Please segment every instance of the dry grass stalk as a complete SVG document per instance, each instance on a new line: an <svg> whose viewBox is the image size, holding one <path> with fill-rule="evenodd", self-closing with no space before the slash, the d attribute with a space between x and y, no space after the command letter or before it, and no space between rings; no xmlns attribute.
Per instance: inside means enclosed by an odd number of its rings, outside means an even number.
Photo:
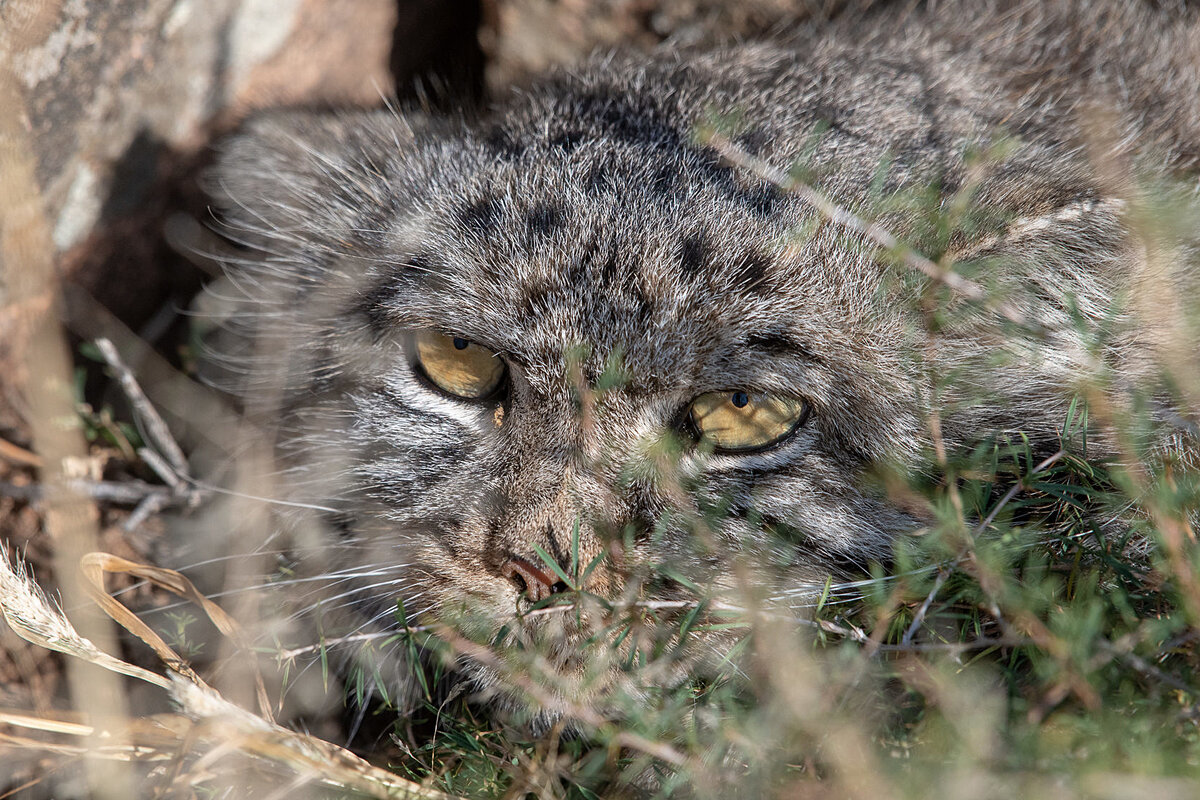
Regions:
<svg viewBox="0 0 1200 800"><path fill-rule="evenodd" d="M0 551L0 611L14 632L31 643L90 662L107 670L137 678L170 689L169 681L154 673L111 656L79 633L61 612L53 607L22 565L10 563L6 555Z"/></svg>
<svg viewBox="0 0 1200 800"><path fill-rule="evenodd" d="M381 798L411 797L432 800L450 800L450 796L393 775L328 742L289 730L228 701L205 683L162 639L119 603L103 592L103 575L109 572L122 572L142 577L199 603L223 634L241 639L237 626L221 609L202 596L188 580L178 573L128 561L102 552L87 555L82 566L92 592L104 610L154 649L169 672L164 677L106 654L82 636L62 614L50 604L24 568L0 557L0 608L13 630L28 641L75 657L113 672L135 677L166 689L184 713L127 721L121 731L104 731L115 744L101 748L84 747L71 741L95 736L102 731L81 714L65 719L52 715L0 709L0 724L69 738L66 743L0 733L0 743L66 756L89 756L114 761L166 761L185 755L200 755L189 775L200 776L228 758L253 762L260 770L291 775L299 785L312 783Z"/></svg>
<svg viewBox="0 0 1200 800"><path fill-rule="evenodd" d="M199 605L221 633L233 641L243 654L251 651L237 623L218 606L206 597L183 575L173 570L136 563L107 553L93 552L84 556L81 565L88 591L92 598L109 616L152 648L172 672L184 677L199 687L208 688L204 682L180 656L156 633L133 613L107 593L104 584L104 575L111 573L134 575ZM255 668L253 672L260 712L268 722L273 722L271 707L260 672Z"/></svg>
<svg viewBox="0 0 1200 800"><path fill-rule="evenodd" d="M698 140L716 149L725 160L786 192L799 197L831 223L863 236L883 249L896 255L904 265L947 287L960 296L991 309L1010 322L1023 327L1031 327L1030 321L1017 309L1008 303L995 301L982 286L958 274L949 266L935 262L910 247L879 223L866 220L835 202L812 186L781 169L740 149L727 137L710 127L703 127L698 132Z"/></svg>
<svg viewBox="0 0 1200 800"><path fill-rule="evenodd" d="M12 379L30 412L28 420L35 455L42 461L41 482L47 493L43 526L55 544L56 573L66 608L88 607L76 580L79 556L97 547L97 506L68 486L70 460L87 458L87 450L71 392L73 365L58 321L59 289L51 234L37 177L22 83L6 62L0 60L0 262L4 267L4 282L12 303L7 311ZM88 669L72 659L66 667L73 705L105 718L120 719L128 716L120 682L109 672ZM88 758L89 789L96 798L127 798L131 790L127 772ZM115 637L110 624L100 616L79 618L84 635L79 640L98 643L101 649L110 649ZM20 53L32 28L18 24L9 34L10 51ZM18 2L14 17L29 22L37 17L38 3ZM93 736L89 746L95 750L105 743Z"/></svg>
<svg viewBox="0 0 1200 800"><path fill-rule="evenodd" d="M22 466L41 467L43 462L38 456L4 439L0 439L0 457Z"/></svg>

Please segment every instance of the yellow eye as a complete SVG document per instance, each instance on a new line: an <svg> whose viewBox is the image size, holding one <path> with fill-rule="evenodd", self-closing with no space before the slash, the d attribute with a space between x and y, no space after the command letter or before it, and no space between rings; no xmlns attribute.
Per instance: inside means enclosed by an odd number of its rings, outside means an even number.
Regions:
<svg viewBox="0 0 1200 800"><path fill-rule="evenodd" d="M721 450L733 452L756 450L778 442L790 434L806 420L809 412L809 404L797 398L765 394L751 394L744 391L708 392L696 398L690 408L691 419L700 435Z"/></svg>
<svg viewBox="0 0 1200 800"><path fill-rule="evenodd" d="M425 374L436 386L449 394L466 399L481 399L491 394L499 387L505 376L505 363L494 353L461 337L453 337L431 331L422 331L414 335L417 361Z"/></svg>

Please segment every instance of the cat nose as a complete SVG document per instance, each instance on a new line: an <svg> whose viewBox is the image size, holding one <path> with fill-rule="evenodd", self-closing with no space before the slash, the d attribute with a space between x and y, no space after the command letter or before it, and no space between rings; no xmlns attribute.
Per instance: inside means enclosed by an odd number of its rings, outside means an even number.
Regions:
<svg viewBox="0 0 1200 800"><path fill-rule="evenodd" d="M536 603L554 594L569 591L569 586L564 581L558 580L538 567L523 559L513 556L501 566L501 574L512 582L517 588L519 593L523 593L530 602Z"/></svg>

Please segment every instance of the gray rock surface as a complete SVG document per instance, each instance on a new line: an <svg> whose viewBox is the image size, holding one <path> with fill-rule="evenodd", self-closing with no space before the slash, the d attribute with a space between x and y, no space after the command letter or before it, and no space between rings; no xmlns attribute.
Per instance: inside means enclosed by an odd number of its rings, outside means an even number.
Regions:
<svg viewBox="0 0 1200 800"><path fill-rule="evenodd" d="M36 163L36 176L59 261L69 280L83 286L120 315L140 322L170 290L172 278L164 274L161 228L169 212L201 203L193 177L206 160L209 142L255 108L279 105L370 105L394 92L389 60L398 25L412 21L421 2L406 2L404 15L392 0L10 0L0 4L0 63L23 93L23 108L1 109L3 113L23 115Z"/></svg>

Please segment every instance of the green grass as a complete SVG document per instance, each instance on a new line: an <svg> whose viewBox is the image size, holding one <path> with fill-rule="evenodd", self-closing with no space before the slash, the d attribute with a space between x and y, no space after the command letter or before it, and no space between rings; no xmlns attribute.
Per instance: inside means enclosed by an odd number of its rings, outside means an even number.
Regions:
<svg viewBox="0 0 1200 800"><path fill-rule="evenodd" d="M772 796L811 782L855 792L880 784L897 796L925 796L929 786L970 779L1010 787L1055 784L1086 795L1096 775L1136 789L1136 779L1200 776L1194 623L1161 545L1153 548L1146 566L1130 563L1123 542L1106 538L1095 528L1104 511L1127 504L1102 466L1068 455L1031 478L1028 454L1019 448L976 450L971 467L993 464L994 474L956 486L969 515L946 513L939 527L902 545L891 575L865 585L859 603L827 605L817 615L828 628L734 620L745 636L725 670L651 692L648 700L608 698L605 726L576 724L539 738L480 716L463 697L445 706L427 702L418 717L398 722L394 734L412 748L398 766L419 780L434 776L444 790L470 797L542 796L605 797L628 781L653 794ZM1007 503L984 536L972 536L973 521L1009 480L1026 488ZM618 741L622 732L669 746L686 764L670 767ZM925 489L942 510L955 507L944 482ZM670 655L663 649L627 663L632 673ZM695 613L674 624L704 635ZM1185 556L1194 571L1198 552L1190 541ZM866 642L839 632L865 632ZM1149 524L1141 533L1157 539Z"/></svg>
<svg viewBox="0 0 1200 800"><path fill-rule="evenodd" d="M830 581L807 615L762 606L750 581L740 603L719 602L670 562L638 564L633 577L648 583L671 580L691 591L691 599L676 604L626 603L587 592L588 580L604 557L582 563L577 525L567 569L539 548L543 568L570 587L499 628L496 621L467 608L455 619L417 620L398 602L396 638L372 641L368 647L398 648L416 663L415 708L370 666L350 670L343 684L347 705L365 713L358 747L400 775L469 798L728 797L1200 797L1200 563L1200 484L1194 437L1176 454L1157 449L1172 423L1152 420L1154 403L1177 409L1183 425L1195 423L1195 346L1166 353L1160 372L1132 391L1127 406L1115 411L1109 400L1117 376L1104 366L1081 378L1053 442L1033 443L1019 433L946 447L935 435L913 463L880 466L862 479L928 512L929 525L899 539L888 562L872 564L859 581ZM972 301L921 271L919 257L949 268L948 246L956 234L972 236L1005 223L973 207L969 185L944 203L938 187L875 199L863 213L867 218L902 212L922 220L909 252L902 245L881 252L895 267L880 296L908 298L915 359L923 337L968 325L1022 343L1037 342L1040 330L1005 319L1004 264L976 261L962 271L986 296ZM571 686L546 667L539 637L525 630L558 614L592 634L581 645L595 673ZM464 656L487 663L522 702L496 714L453 678L453 663ZM933 375L931 404L945 414L965 405L993 402L970 368ZM1139 235L1166 244L1191 240L1200 214L1157 213L1157 200L1131 210ZM679 486L680 442L664 435L623 478ZM87 438L116 447L130 463L143 442L134 427L79 404ZM710 547L730 508L718 500L669 520L689 526L697 549ZM1068 297L1062 299L1090 352L1099 353L1114 332L1117 316L1090 323ZM579 412L627 379L617 352L595 388L579 387ZM161 623L172 644L191 655L201 648L182 611ZM1200 308L1184 293L1172 324L1192 344L1200 340ZM728 555L732 572L772 568L749 549ZM335 661L322 645L314 655L326 685L334 685ZM624 680L615 689L588 691L595 682L616 671ZM609 531L633 551L634 530ZM1095 443L1101 435L1118 446L1103 458ZM1002 160L1011 142L978 156ZM816 172L797 167L791 179L815 179ZM789 548L786 520L773 532ZM303 667L285 663L284 684ZM1006 366L1004 355L988 355L992 367ZM669 521L648 532L652 543Z"/></svg>
<svg viewBox="0 0 1200 800"><path fill-rule="evenodd" d="M890 564L878 565L853 589L830 586L811 619L720 612L698 588L694 607L672 614L607 605L612 619L590 645L595 652L622 653L621 665L640 694L615 693L567 714L545 735L531 736L518 712L501 723L472 704L467 693L439 703L435 685L417 716L399 719L392 731L403 750L394 767L455 794L472 797L729 796L876 796L925 798L933 791L948 796L1188 797L1200 790L1200 651L1200 550L1193 525L1200 509L1200 474L1186 459L1157 452L1146 443L1161 440L1163 426L1150 420L1150 393L1173 393L1177 408L1188 409L1186 389L1197 377L1165 370L1117 416L1102 402L1114 376L1101 370L1083 382L1061 425L1056 449L1035 448L1021 436L981 441L943 453L933 443L921 463L882 471L875 480L926 505L935 521L926 529L900 540ZM954 235L1004 223L972 210L969 194L942 205L935 186L930 192L880 199L879 212L916 209L927 217L920 243L935 257ZM896 279L913 299L915 324L926 332L945 330L997 306L963 303L953 292L905 269L898 257ZM673 683L653 683L698 637L724 635L726 661ZM497 667L515 680L553 681L539 672L535 657L508 642L495 650ZM963 384L969 376L948 373L933 385L964 402L990 402ZM1125 446L1119 458L1099 458L1090 440L1100 432ZM1003 265L976 263L968 276L990 288L989 300L1004 301L988 272ZM1076 310L1075 319L1096 353L1110 331L1105 324L1089 325ZM698 529L720 525L720 504L692 520ZM576 588L577 558L568 575L546 556L546 567ZM1010 337L1037 337L1038 331L1002 323ZM1008 143L982 157L1003 159ZM1155 225L1153 236L1171 236L1164 223ZM1177 322L1194 333L1191 317Z"/></svg>

